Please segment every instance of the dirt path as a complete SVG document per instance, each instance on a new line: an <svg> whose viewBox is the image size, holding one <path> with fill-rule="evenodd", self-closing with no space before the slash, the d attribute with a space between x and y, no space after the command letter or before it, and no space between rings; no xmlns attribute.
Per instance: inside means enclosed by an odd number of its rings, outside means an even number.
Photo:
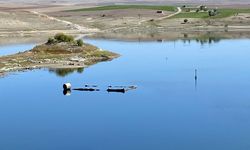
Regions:
<svg viewBox="0 0 250 150"><path fill-rule="evenodd" d="M174 13L167 16L162 17L157 19L157 20L161 20L165 19L170 18L182 12L182 9L179 7L177 7L177 9L178 11Z"/></svg>
<svg viewBox="0 0 250 150"><path fill-rule="evenodd" d="M157 20L161 20L169 18L174 16L182 12L182 9L179 7L177 7L177 12L174 13L160 18L156 19ZM142 23L150 21L151 20L142 20L138 22L138 25L141 25ZM126 28L128 27L116 27L118 28L114 28L111 30L117 30ZM108 30L104 30L103 32L110 30L110 29L106 29Z"/></svg>
<svg viewBox="0 0 250 150"><path fill-rule="evenodd" d="M169 18L174 16L182 12L182 9L179 7L177 7L177 12L174 13L166 16L161 17L155 20L161 20ZM148 20L143 20L138 23L140 25L145 22L150 21Z"/></svg>
<svg viewBox="0 0 250 150"><path fill-rule="evenodd" d="M39 17L48 18L46 19L57 21L63 23L68 26L69 26L73 29L75 29L79 31L80 33L84 33L88 32L87 33L97 32L100 30L96 28L87 28L71 22L64 20L63 20L53 17L47 15L39 12L33 11L29 11L32 13L39 16Z"/></svg>

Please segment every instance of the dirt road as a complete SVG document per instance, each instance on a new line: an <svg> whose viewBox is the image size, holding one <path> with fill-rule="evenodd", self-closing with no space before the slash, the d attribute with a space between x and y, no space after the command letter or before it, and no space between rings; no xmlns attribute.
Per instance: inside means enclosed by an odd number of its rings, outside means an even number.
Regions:
<svg viewBox="0 0 250 150"><path fill-rule="evenodd" d="M179 7L177 7L177 12L174 13L166 16L161 17L155 20L163 20L174 16L182 12L182 9ZM150 21L151 20L143 20L138 23L140 26L142 23Z"/></svg>
<svg viewBox="0 0 250 150"><path fill-rule="evenodd" d="M33 11L29 11L32 13L39 16L39 17L46 18L50 20L56 21L66 24L66 25L72 27L70 28L78 30L80 33L88 33L97 32L100 30L96 28L87 28L71 22L64 20L63 20L50 16L47 15L39 12Z"/></svg>

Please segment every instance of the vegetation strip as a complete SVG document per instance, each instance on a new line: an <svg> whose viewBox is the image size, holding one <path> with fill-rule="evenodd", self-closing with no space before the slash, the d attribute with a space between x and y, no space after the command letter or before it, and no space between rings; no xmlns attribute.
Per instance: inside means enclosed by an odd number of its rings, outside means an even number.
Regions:
<svg viewBox="0 0 250 150"><path fill-rule="evenodd" d="M172 6L168 6L148 5L109 5L107 6L93 7L89 8L85 8L73 10L69 10L72 11L98 11L111 10L128 9L145 9L154 10L171 11L175 11L177 10L176 7Z"/></svg>
<svg viewBox="0 0 250 150"><path fill-rule="evenodd" d="M183 11L183 12L176 15L170 18L199 18L204 19L211 18L209 19L224 18L229 17L235 15L239 13L250 13L250 9L234 9L226 8L218 9L218 14L214 16L210 16L208 11L206 12L196 12L197 8L192 8L187 12Z"/></svg>

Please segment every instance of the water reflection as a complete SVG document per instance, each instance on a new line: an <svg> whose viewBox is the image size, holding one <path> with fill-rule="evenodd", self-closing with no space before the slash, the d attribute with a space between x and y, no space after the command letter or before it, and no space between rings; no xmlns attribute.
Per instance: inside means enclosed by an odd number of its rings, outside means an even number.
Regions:
<svg viewBox="0 0 250 150"><path fill-rule="evenodd" d="M71 90L70 89L67 89L63 90L63 95L68 96L72 95L71 94Z"/></svg>
<svg viewBox="0 0 250 150"><path fill-rule="evenodd" d="M73 73L76 72L80 74L84 72L84 68L59 68L55 69L49 69L49 72L54 73L58 76L60 77L64 77L68 76L68 75Z"/></svg>
<svg viewBox="0 0 250 150"><path fill-rule="evenodd" d="M191 41L197 41L195 42L202 44L200 45L208 44L212 44L220 42L223 38L222 38L215 36L206 35L198 37L189 36L189 34L184 33L183 36L184 37L180 40L184 43L191 43ZM163 39L156 39L156 42L161 43L165 41L169 41L166 39L166 40L162 38ZM141 40L142 39L137 40L140 42Z"/></svg>
<svg viewBox="0 0 250 150"><path fill-rule="evenodd" d="M126 35L117 33L113 34L108 34L100 33L89 36L87 37L89 38L108 39L108 40L113 39L115 39L119 41L132 41L139 42L152 41L159 42L172 41L176 41L183 40L184 42L191 41L196 41L202 44L204 44L209 43L207 44L217 43L222 40L229 39L235 39L235 38L239 39L246 38L250 38L250 31L239 31L237 32L233 31L229 31L227 27L224 28L226 29L217 32L211 31L202 32L198 31L174 32L169 31L167 35L165 32L159 32L135 34L131 33L127 34Z"/></svg>
<svg viewBox="0 0 250 150"><path fill-rule="evenodd" d="M51 149L51 144L61 150L76 149L106 149L110 150L137 149L168 149L181 150L185 149L198 150L202 149L223 150L236 149L240 146L248 150L250 135L250 95L249 91L250 61L249 40L222 40L212 46L201 46L193 40L188 47L180 41L159 43L155 42L142 43L130 42L86 40L86 41L99 47L121 54L121 57L110 62L98 64L88 68L83 77L78 75L77 71L64 78L54 75L55 71L37 70L7 77L0 80L1 84L0 91L1 95L0 106L1 149L27 149L27 143L30 149ZM84 87L87 82L100 87L101 92L85 92L69 90L63 92L71 97L64 96L61 85L66 82L71 82L73 88ZM123 93L107 93L108 85L132 85L138 85L139 89ZM197 80L195 80L195 69L197 69ZM195 91L194 86L198 84L199 89ZM113 86L115 88L120 89L124 86ZM166 66L166 56L168 61Z"/></svg>
<svg viewBox="0 0 250 150"><path fill-rule="evenodd" d="M202 45L205 44L209 44L216 43L220 42L221 39L217 37L208 37L204 38L196 39L196 41Z"/></svg>
<svg viewBox="0 0 250 150"><path fill-rule="evenodd" d="M188 34L184 34L184 39L182 39L183 43L190 43L192 41L197 41L195 42L202 44L200 45L209 44L219 43L221 40L221 38L219 37L206 36L197 38L188 38Z"/></svg>

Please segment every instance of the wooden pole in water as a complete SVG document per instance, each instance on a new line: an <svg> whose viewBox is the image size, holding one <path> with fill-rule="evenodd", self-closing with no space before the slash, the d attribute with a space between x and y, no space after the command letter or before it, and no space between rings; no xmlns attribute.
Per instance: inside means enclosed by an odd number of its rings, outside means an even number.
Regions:
<svg viewBox="0 0 250 150"><path fill-rule="evenodd" d="M199 79L198 78L197 73L197 69L195 69L195 80Z"/></svg>
<svg viewBox="0 0 250 150"><path fill-rule="evenodd" d="M197 69L195 69L195 90L197 90L197 81L198 77L197 73Z"/></svg>

